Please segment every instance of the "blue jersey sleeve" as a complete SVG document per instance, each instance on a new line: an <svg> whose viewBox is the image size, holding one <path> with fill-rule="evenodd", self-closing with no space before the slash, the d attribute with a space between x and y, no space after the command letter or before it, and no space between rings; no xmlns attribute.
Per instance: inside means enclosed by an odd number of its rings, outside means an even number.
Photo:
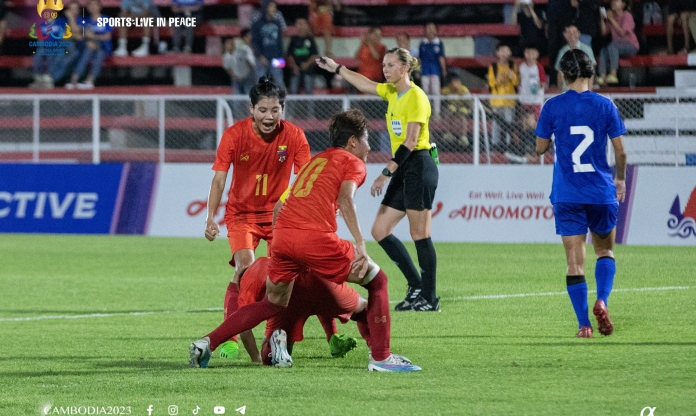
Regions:
<svg viewBox="0 0 696 416"><path fill-rule="evenodd" d="M606 128L607 134L610 139L626 134L627 131L623 122L619 114L618 109L614 103L610 101L608 105L607 123Z"/></svg>
<svg viewBox="0 0 696 416"><path fill-rule="evenodd" d="M548 102L543 106L535 131L535 135L543 139L550 139L553 134L553 129L551 111L551 107Z"/></svg>

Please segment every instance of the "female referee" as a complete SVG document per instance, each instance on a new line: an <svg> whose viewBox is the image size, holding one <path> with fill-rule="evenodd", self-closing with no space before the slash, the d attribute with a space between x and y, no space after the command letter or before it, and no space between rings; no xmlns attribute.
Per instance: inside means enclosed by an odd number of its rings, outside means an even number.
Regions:
<svg viewBox="0 0 696 416"><path fill-rule="evenodd" d="M590 229L597 259L595 270L597 297L593 310L600 334L609 335L614 331L607 309L608 298L611 292L616 269L613 252L618 205L625 197L626 158L622 137L626 130L617 108L609 99L589 90L590 81L595 71L590 57L581 50L574 49L567 52L561 58L560 67L566 83L570 89L566 92L547 101L543 107L536 130L536 150L541 155L550 148L552 135L555 135L555 161L550 199L554 209L556 233L561 235L567 258L567 290L579 323L578 338L592 338L592 327L588 317L588 290L584 272L586 232ZM615 180L605 154L609 137L615 152Z"/></svg>
<svg viewBox="0 0 696 416"><path fill-rule="evenodd" d="M426 94L411 79L411 74L419 63L404 47L388 50L383 60L383 72L387 83L377 83L325 57L316 60L318 66L341 76L363 93L378 95L388 102L386 121L390 136L393 157L371 187L371 195L376 196L382 194L385 184L391 179L372 228L372 235L404 274L408 282L407 297L395 307L396 311L439 311L439 300L436 296L436 252L430 236L431 211L438 180L438 169L430 154L431 147L428 124L431 113L430 103ZM408 217L411 235L416 247L419 265L422 271L422 278L402 242L391 233L404 216Z"/></svg>

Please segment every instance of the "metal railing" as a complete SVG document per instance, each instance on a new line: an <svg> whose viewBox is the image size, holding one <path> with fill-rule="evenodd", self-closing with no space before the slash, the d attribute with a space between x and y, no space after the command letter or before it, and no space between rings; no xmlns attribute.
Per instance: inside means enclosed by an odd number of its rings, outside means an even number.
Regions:
<svg viewBox="0 0 696 416"><path fill-rule="evenodd" d="M161 162L211 162L223 131L235 121L249 116L249 102L247 96L153 95L47 95L0 95L0 161L64 161L98 163L106 161L144 160ZM534 131L539 106L521 104L517 96L468 95L464 96L441 96L434 105L430 123L431 141L438 144L441 162L478 164L505 163L545 164L553 162L553 154L540 159L534 152ZM667 94L608 94L617 106L628 130L625 140L630 164L677 165L695 164L696 154L696 94L686 95L675 92ZM313 151L320 151L329 146L327 127L332 115L349 108L360 108L368 119L370 128L371 162L389 160L390 145L384 117L388 105L378 97L357 95L324 95L320 96L288 96L283 117L304 130Z"/></svg>

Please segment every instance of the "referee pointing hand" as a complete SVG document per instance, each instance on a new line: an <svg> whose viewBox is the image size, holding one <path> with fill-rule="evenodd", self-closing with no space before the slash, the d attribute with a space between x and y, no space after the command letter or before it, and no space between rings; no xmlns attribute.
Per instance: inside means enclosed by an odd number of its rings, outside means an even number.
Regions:
<svg viewBox="0 0 696 416"><path fill-rule="evenodd" d="M427 94L411 81L411 72L418 67L418 61L405 48L395 48L387 51L383 61L383 72L387 83L377 83L325 57L316 59L317 66L341 76L363 93L378 95L388 102L386 121L389 133L393 157L373 184L370 191L373 196L384 195L381 205L372 228L372 235L389 256L398 266L408 281L407 297L395 307L395 311L439 311L439 299L436 295L436 253L430 234L431 211L438 180L438 171L435 161L431 158L428 122L432 113ZM404 216L408 217L411 237L414 241L422 274L418 272L403 243L391 233Z"/></svg>

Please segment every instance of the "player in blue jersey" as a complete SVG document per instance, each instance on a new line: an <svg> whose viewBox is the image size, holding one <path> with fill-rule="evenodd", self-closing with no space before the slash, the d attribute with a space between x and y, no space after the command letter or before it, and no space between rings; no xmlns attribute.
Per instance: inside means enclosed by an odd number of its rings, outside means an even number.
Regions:
<svg viewBox="0 0 696 416"><path fill-rule="evenodd" d="M613 251L619 201L623 202L625 195L626 157L622 137L627 131L615 105L609 99L589 90L589 84L594 72L594 67L588 55L580 50L574 49L565 53L561 60L561 71L570 90L547 101L542 109L536 130L536 150L541 155L550 148L552 135L555 153L552 190L550 198L554 208L556 233L562 236L567 260L567 289L579 323L578 338L592 338L592 327L588 317L588 291L584 273L585 251L585 239L588 227L591 233L597 260L595 271L597 298L593 310L600 334L609 335L614 331L607 309L608 298L611 291L616 270ZM615 155L615 179L606 157L607 139L611 140Z"/></svg>

